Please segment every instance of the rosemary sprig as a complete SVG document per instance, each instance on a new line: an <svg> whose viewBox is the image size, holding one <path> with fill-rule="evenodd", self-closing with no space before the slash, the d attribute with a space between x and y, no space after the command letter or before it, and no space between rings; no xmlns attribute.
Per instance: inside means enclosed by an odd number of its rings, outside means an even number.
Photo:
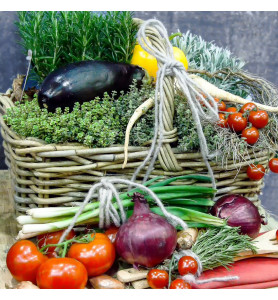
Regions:
<svg viewBox="0 0 278 300"><path fill-rule="evenodd" d="M219 227L215 228L210 228L205 231L200 231L196 242L191 249L195 254L199 256L201 263L202 261L203 270L209 270L221 266L225 267L227 269L232 265L236 256L243 251L250 250L254 253L256 253L256 247L249 236L239 234L239 228L233 227ZM172 257L172 260L169 259L163 262L165 263L159 268L164 269L169 269L170 265L173 274L177 273L178 264L178 260ZM175 258L175 253L173 255Z"/></svg>
<svg viewBox="0 0 278 300"><path fill-rule="evenodd" d="M37 75L37 79L41 81L52 71L63 65L77 61L88 60L99 60L129 63L131 59L136 40L136 35L138 28L132 19L133 13L128 11L118 12L94 13L87 11L66 11L62 12L52 11L24 11L18 13L19 20L16 24L22 40L21 43L26 53L30 48L33 52L33 56L32 60L34 73Z"/></svg>

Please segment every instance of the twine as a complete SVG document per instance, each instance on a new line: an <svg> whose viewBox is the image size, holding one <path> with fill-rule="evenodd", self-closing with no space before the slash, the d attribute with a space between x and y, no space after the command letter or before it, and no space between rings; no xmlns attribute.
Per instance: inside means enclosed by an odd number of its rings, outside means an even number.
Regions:
<svg viewBox="0 0 278 300"><path fill-rule="evenodd" d="M216 123L219 119L218 112L218 107L216 101L194 81L188 75L182 63L174 59L173 50L172 46L168 38L167 30L161 22L155 19L150 19L142 24L138 32L138 41L142 48L157 59L158 63L162 64L157 73L155 96L155 115L154 134L151 146L148 154L143 162L135 171L131 180L134 181L141 170L150 162L143 180L144 183L152 171L163 141L163 134L164 130L163 123L163 114L165 98L166 96L163 87L165 76L172 76L176 78L179 87L187 99L196 125L200 143L200 147L201 153L207 167L209 173L212 178L212 184L215 189L216 185L212 169L208 161L210 156L201 123L201 119L205 120L212 123ZM154 28L158 32L165 43L165 49L166 53L161 52L153 46L147 38L146 33L150 27ZM203 93L207 96L208 100L204 98Z"/></svg>
<svg viewBox="0 0 278 300"><path fill-rule="evenodd" d="M188 227L186 223L183 220L167 211L161 201L152 190L145 186L141 184L133 182L129 180L116 178L113 179L109 178L102 178L100 182L93 185L90 189L86 197L83 202L78 211L73 218L70 224L61 237L58 243L62 243L66 237L73 228L79 216L80 216L84 209L91 199L93 194L98 190L98 198L100 202L99 211L99 227L102 228L111 226L111 221L118 227L126 221L126 216L125 211L117 190L114 184L124 184L128 186L133 186L142 190L150 195L162 212L168 221L170 223L174 226L180 225L183 229L187 229ZM117 209L113 206L112 202L113 196L115 197L120 213L118 213Z"/></svg>
<svg viewBox="0 0 278 300"><path fill-rule="evenodd" d="M202 273L203 272L203 268L202 263L198 255L191 250L183 250L178 253L174 254L175 258L179 261L181 257L186 256L190 256L194 258L197 262L198 266L198 269L195 275L191 274L184 275L179 277L180 278L187 282L192 283L197 285L202 284L213 282L226 282L240 279L239 276L232 276L216 277L202 280L198 279Z"/></svg>

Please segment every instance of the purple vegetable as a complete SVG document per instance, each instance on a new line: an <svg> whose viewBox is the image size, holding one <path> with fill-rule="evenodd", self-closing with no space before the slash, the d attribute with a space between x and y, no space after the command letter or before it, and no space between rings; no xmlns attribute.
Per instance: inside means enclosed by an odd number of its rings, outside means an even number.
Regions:
<svg viewBox="0 0 278 300"><path fill-rule="evenodd" d="M127 222L121 226L117 234L115 244L117 252L121 257L129 263L137 266L139 265L147 267L153 267L165 260L173 253L176 247L177 239L177 230L162 217L151 212L145 198L140 193L134 193L133 200L135 202L133 215L129 218Z"/></svg>
<svg viewBox="0 0 278 300"><path fill-rule="evenodd" d="M211 214L218 217L222 219L227 219L227 224L232 227L240 227L240 231L242 234L246 234L252 238L254 238L258 236L260 230L261 224L265 224L260 215L258 209L251 201L244 197L239 195L232 194L224 196L217 200L215 204L211 210Z"/></svg>

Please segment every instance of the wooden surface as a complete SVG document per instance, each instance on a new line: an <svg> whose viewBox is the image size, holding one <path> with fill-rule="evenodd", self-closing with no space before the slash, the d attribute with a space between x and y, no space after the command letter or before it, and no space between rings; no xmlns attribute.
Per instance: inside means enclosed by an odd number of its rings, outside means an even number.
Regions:
<svg viewBox="0 0 278 300"><path fill-rule="evenodd" d="M11 194L12 192L10 181L9 172L7 171L0 171L0 195L1 199L0 204L0 287L1 289L5 288L5 285L11 286L14 282L9 272L6 267L6 256L7 252L11 245L15 242L15 238L17 234L17 228L16 224L14 211Z"/></svg>

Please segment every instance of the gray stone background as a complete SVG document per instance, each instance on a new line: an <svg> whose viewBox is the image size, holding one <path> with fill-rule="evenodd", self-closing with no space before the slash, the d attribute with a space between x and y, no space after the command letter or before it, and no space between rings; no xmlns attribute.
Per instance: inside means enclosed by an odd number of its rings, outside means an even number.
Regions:
<svg viewBox="0 0 278 300"><path fill-rule="evenodd" d="M241 57L248 63L246 69L253 73L264 77L278 86L278 57L277 53L278 45L278 32L277 28L278 18L278 12L186 12L182 11L174 12L152 12L137 11L134 16L144 19L156 18L163 22L170 33L179 31L184 32L188 30L195 34L201 35L206 41L214 41L217 45L228 48L237 56ZM10 87L13 79L17 73L25 73L26 69L26 61L19 44L19 40L14 23L17 17L15 12L5 12L1 11L0 17L0 91L4 92ZM266 177L262 200L265 207L274 214L278 215L277 182L278 174L269 174ZM0 148L0 169L5 169L3 148Z"/></svg>

